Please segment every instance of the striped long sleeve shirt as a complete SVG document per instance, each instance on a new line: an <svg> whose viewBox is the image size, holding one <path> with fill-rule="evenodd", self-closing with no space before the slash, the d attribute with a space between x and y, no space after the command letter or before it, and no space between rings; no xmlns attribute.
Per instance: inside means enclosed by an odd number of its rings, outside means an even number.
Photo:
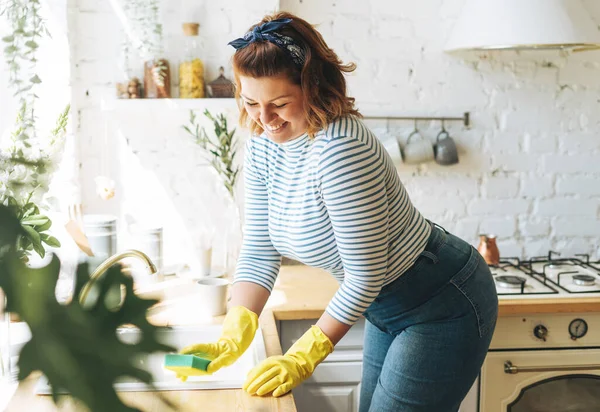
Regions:
<svg viewBox="0 0 600 412"><path fill-rule="evenodd" d="M425 247L431 231L430 225L412 204L391 159L377 138L358 118L351 116L336 120L312 139L306 134L282 144L274 143L264 135L252 137L246 144L245 165L245 233L235 275L235 282L244 281L256 283L271 291L279 271L282 256L329 271L341 285L326 309L327 313L342 323L352 325L363 314L380 292L381 288L401 276L414 262Z"/></svg>

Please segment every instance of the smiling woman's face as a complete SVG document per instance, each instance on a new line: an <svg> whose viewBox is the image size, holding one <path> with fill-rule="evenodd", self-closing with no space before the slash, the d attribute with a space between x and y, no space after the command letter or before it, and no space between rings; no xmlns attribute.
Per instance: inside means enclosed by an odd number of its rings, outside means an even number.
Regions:
<svg viewBox="0 0 600 412"><path fill-rule="evenodd" d="M241 97L248 115L264 129L268 138L277 143L283 143L304 134L307 130L308 125L303 108L303 97L301 87L293 83L285 75L255 78L240 75Z"/></svg>

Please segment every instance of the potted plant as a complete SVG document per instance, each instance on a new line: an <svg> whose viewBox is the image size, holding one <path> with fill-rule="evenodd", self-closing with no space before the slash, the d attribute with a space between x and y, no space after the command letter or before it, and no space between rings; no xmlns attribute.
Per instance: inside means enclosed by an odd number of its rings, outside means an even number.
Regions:
<svg viewBox="0 0 600 412"><path fill-rule="evenodd" d="M40 13L40 4L38 0L27 1L21 0L14 0L7 3L0 11L9 23L11 33L2 37L4 56L8 67L9 83L18 102L19 110L14 128L6 144L0 150L0 203L12 209L14 214L19 219L24 233L18 237L18 250L21 260L27 261L33 250L43 258L45 251L44 246L59 247L60 243L48 233L52 223L43 211L45 207L44 196L48 190L51 177L58 166L63 150L69 111L69 105L59 115L55 128L47 133L42 133L36 129L35 103L37 98L36 89L42 80L36 72L36 54L40 38L48 33Z"/></svg>
<svg viewBox="0 0 600 412"><path fill-rule="evenodd" d="M190 111L189 124L181 126L202 149L207 163L211 165L213 170L219 178L221 191L226 202L230 219L226 232L225 269L228 275L233 273L241 245L243 234L242 216L236 194L236 190L239 174L242 168L237 162L238 144L235 127L230 131L226 116L221 113L214 116L206 109L203 114L213 124L213 132L210 136L199 123L194 112Z"/></svg>

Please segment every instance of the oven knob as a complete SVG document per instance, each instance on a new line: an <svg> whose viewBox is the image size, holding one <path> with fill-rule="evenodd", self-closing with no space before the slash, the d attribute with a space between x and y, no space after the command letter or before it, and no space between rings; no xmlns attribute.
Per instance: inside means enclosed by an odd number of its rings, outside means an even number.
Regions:
<svg viewBox="0 0 600 412"><path fill-rule="evenodd" d="M533 332L535 337L545 342L548 334L548 330L545 326L540 324L540 325L535 326Z"/></svg>

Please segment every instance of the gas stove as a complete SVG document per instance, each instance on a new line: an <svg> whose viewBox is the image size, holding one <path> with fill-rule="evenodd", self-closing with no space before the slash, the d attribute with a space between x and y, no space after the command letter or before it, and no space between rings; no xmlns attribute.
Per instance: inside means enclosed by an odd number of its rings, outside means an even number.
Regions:
<svg viewBox="0 0 600 412"><path fill-rule="evenodd" d="M532 258L528 260L523 260L516 258L505 258L497 265L490 266L496 285L497 292L500 299L545 298L573 298L578 296L593 297L600 297L600 262L589 262L589 255L577 255L571 258L557 258L558 253L550 251L547 256Z"/></svg>
<svg viewBox="0 0 600 412"><path fill-rule="evenodd" d="M477 384L472 389L460 409L464 412L505 412L514 410L565 411L573 403L563 406L573 398L565 398L565 393L576 393L582 400L579 404L587 411L596 411L600 397L596 396L590 404L581 394L587 391L579 386L579 378L583 376L600 380L600 313L592 311L574 312L561 311L506 314L498 318L493 338ZM600 301L600 262L590 262L589 256L580 255L564 258L552 251L548 255L524 260L516 258L503 258L498 265L491 266L499 300L520 299L556 299L593 298ZM543 392L537 391L542 385L562 381L559 387L551 385ZM548 396L557 393L556 397Z"/></svg>

